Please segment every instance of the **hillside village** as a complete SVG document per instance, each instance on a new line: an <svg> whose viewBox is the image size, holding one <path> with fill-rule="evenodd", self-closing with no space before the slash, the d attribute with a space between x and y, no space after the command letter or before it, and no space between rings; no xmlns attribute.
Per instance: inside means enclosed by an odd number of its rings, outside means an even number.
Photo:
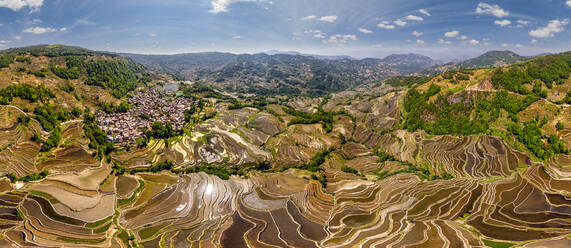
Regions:
<svg viewBox="0 0 571 248"><path fill-rule="evenodd" d="M185 123L184 111L196 104L196 100L184 97L174 97L171 93L160 87L155 87L146 92L136 92L128 101L131 108L125 112L119 112L109 113L99 110L97 114L99 127L108 134L108 139L113 142L120 143L130 143L136 139L145 135L145 131L150 129L153 122L170 123L175 130L179 130L183 128Z"/></svg>

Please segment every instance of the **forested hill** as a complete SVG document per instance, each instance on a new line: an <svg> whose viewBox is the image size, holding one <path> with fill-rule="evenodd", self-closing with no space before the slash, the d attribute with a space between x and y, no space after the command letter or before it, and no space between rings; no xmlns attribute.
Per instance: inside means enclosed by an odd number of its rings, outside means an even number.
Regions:
<svg viewBox="0 0 571 248"><path fill-rule="evenodd" d="M525 62L505 67L477 69L460 69L440 74L411 87L404 99L404 108L407 112L403 127L409 131L423 130L433 135L453 134L457 135L488 134L501 137L515 146L542 160L546 160L557 154L570 153L567 144L571 144L571 136L568 128L571 123L569 108L571 101L571 52L538 57Z"/></svg>
<svg viewBox="0 0 571 248"><path fill-rule="evenodd" d="M25 72L40 78L47 78L54 77L60 80L69 81L77 80L88 85L97 86L108 91L114 97L119 98L143 84L150 81L150 74L146 68L130 59L119 56L115 54L107 53L97 52L77 47L58 45L41 45L27 47L10 49L0 52L1 57L0 68L11 68L18 72Z"/></svg>
<svg viewBox="0 0 571 248"><path fill-rule="evenodd" d="M380 80L392 76L407 75L435 65L439 63L428 57L414 54L400 55L393 55L383 59L364 59L360 60L346 59L321 59L310 56L283 54L270 55L266 54L246 54L238 55L226 53L195 53L191 54L165 55L154 55L120 54L129 57L151 69L173 75L178 78L196 81L208 84L212 84L230 91L258 93L294 94L305 93L316 95L343 90L364 83Z"/></svg>
<svg viewBox="0 0 571 248"><path fill-rule="evenodd" d="M462 68L465 69L484 68L504 66L510 65L519 62L525 61L531 58L527 57L521 56L511 51L506 50L504 51L490 51L483 54L475 58L470 59L459 62L453 62L442 65L438 65L427 69L419 73L425 75L435 75L439 73Z"/></svg>

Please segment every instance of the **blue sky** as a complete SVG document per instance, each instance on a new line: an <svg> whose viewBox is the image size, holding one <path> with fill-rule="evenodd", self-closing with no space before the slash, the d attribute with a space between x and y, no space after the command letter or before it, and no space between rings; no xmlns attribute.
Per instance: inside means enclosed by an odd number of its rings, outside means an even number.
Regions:
<svg viewBox="0 0 571 248"><path fill-rule="evenodd" d="M463 58L476 55L488 50L509 49L524 55L571 50L571 0L504 0L482 1L416 0L196 0L0 0L0 49L37 44L58 44L75 45L97 50L159 54L208 51L225 51L239 53L251 53L272 50L291 50L309 53L347 55L358 57L379 57L394 53L418 52L439 59Z"/></svg>

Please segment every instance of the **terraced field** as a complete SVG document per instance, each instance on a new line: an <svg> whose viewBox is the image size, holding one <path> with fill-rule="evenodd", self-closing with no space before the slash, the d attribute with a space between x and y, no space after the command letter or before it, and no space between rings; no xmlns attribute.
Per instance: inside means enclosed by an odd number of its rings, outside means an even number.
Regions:
<svg viewBox="0 0 571 248"><path fill-rule="evenodd" d="M158 138L148 134L146 143L128 147L113 145L90 124L90 113L60 121L48 132L34 108L40 104L16 97L7 105L0 106L0 227L0 247L366 247L567 247L571 245L571 158L568 145L571 115L571 107L548 97L525 104L518 93L505 93L503 101L521 103L521 109L503 106L484 113L479 110L493 105L498 89L491 82L491 69L473 71L468 81L454 84L441 75L409 88L384 84L370 84L322 97L271 97L263 101L255 96L230 97L227 93L212 89L194 89L191 96L203 101L203 106L189 115L185 128L174 136ZM49 102L61 110L64 105L94 106L60 90L57 81L46 86L57 93ZM456 119L465 118L461 130L480 130L468 125L478 119L487 129L468 133L448 132L443 127L455 128L456 121L437 111L452 108ZM62 134L52 149L43 149L57 130ZM411 95L415 90L420 103L411 104ZM36 66L48 58L40 56L31 63ZM15 68L3 68L0 75L9 75ZM426 111L417 116L410 105ZM14 74L16 79L26 80L31 76ZM571 85L567 79L558 89ZM50 73L46 80L57 80Z"/></svg>

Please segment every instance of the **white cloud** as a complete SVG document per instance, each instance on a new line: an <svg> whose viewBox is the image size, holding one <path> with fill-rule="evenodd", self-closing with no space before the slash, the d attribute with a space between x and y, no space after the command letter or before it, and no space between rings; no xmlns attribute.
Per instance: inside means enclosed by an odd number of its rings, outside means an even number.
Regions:
<svg viewBox="0 0 571 248"><path fill-rule="evenodd" d="M382 48L383 47L382 44L375 44L371 46L374 48Z"/></svg>
<svg viewBox="0 0 571 248"><path fill-rule="evenodd" d="M489 14L495 16L499 18L505 17L509 15L509 12L508 12L504 10L498 5L492 5L485 3L480 2L477 7L476 9L476 13L481 14Z"/></svg>
<svg viewBox="0 0 571 248"><path fill-rule="evenodd" d="M421 32L413 31L412 34L417 37L419 37L423 35L423 32Z"/></svg>
<svg viewBox="0 0 571 248"><path fill-rule="evenodd" d="M1 24L0 22L0 27L3 27L4 25L5 24Z"/></svg>
<svg viewBox="0 0 571 248"><path fill-rule="evenodd" d="M531 22L529 21L523 20L519 19L521 20L517 20L517 23L525 26L529 24Z"/></svg>
<svg viewBox="0 0 571 248"><path fill-rule="evenodd" d="M372 31L367 29L361 28L359 28L358 31L365 34L371 34L374 32Z"/></svg>
<svg viewBox="0 0 571 248"><path fill-rule="evenodd" d="M26 7L30 8L32 13L33 12L40 10L39 9L43 4L43 0L0 0L0 7L3 7L11 9L14 11L18 11L24 7Z"/></svg>
<svg viewBox="0 0 571 248"><path fill-rule="evenodd" d="M418 11L423 14L427 16L431 16L431 14L425 9L419 9Z"/></svg>
<svg viewBox="0 0 571 248"><path fill-rule="evenodd" d="M153 31L149 32L146 34L150 37L156 37L157 35L157 33L155 32L151 32Z"/></svg>
<svg viewBox="0 0 571 248"><path fill-rule="evenodd" d="M439 44L450 45L452 44L452 41L447 41L443 39L440 39L438 42Z"/></svg>
<svg viewBox="0 0 571 248"><path fill-rule="evenodd" d="M15 36L15 38L14 36L15 40L21 40L22 38L22 36Z"/></svg>
<svg viewBox="0 0 571 248"><path fill-rule="evenodd" d="M418 45L423 45L425 42L423 40L417 39L416 42Z"/></svg>
<svg viewBox="0 0 571 248"><path fill-rule="evenodd" d="M231 38L234 39L240 39L243 38L239 35L235 35Z"/></svg>
<svg viewBox="0 0 571 248"><path fill-rule="evenodd" d="M537 42L537 40L536 39L532 39L531 42L532 44L536 44Z"/></svg>
<svg viewBox="0 0 571 248"><path fill-rule="evenodd" d="M503 27L511 24L511 21L509 20L498 20L494 21L494 24L498 25Z"/></svg>
<svg viewBox="0 0 571 248"><path fill-rule="evenodd" d="M520 44L516 44L515 47L518 48L523 48L524 46Z"/></svg>
<svg viewBox="0 0 571 248"><path fill-rule="evenodd" d="M448 32L447 32L444 34L445 36L450 38L455 37L459 34L459 31L455 30L452 31Z"/></svg>
<svg viewBox="0 0 571 248"><path fill-rule="evenodd" d="M500 46L505 47L509 47L510 45L511 44L504 43Z"/></svg>
<svg viewBox="0 0 571 248"><path fill-rule="evenodd" d="M222 12L228 12L228 6L234 3L239 2L250 2L263 1L261 0L213 0L211 1L212 9L208 11L215 14Z"/></svg>
<svg viewBox="0 0 571 248"><path fill-rule="evenodd" d="M480 42L476 40L473 39L468 42L472 45L478 45Z"/></svg>
<svg viewBox="0 0 571 248"><path fill-rule="evenodd" d="M344 44L348 42L349 41L354 41L358 40L356 36L351 34L347 34L343 35L339 34L337 34L329 37L329 40L324 40L324 43L337 43Z"/></svg>
<svg viewBox="0 0 571 248"><path fill-rule="evenodd" d="M405 26L407 23L407 22L400 20L395 20L393 23L397 25L403 27L401 26Z"/></svg>
<svg viewBox="0 0 571 248"><path fill-rule="evenodd" d="M561 32L565 30L564 28L569 22L568 18L564 20L560 21L561 20L551 20L547 26L533 30L530 31L529 34L534 37L539 38L547 38L554 37L556 33L557 33Z"/></svg>
<svg viewBox="0 0 571 248"><path fill-rule="evenodd" d="M5 40L0 40L0 47L5 47L7 43L8 45L9 41Z"/></svg>
<svg viewBox="0 0 571 248"><path fill-rule="evenodd" d="M570 7L571 7L571 0L569 0L565 3Z"/></svg>
<svg viewBox="0 0 571 248"><path fill-rule="evenodd" d="M305 20L303 21L307 20L311 20L316 18L316 16L314 15L309 15L311 16L307 16L300 19L301 20Z"/></svg>
<svg viewBox="0 0 571 248"><path fill-rule="evenodd" d="M483 38L483 41L489 41L491 39L487 38Z"/></svg>
<svg viewBox="0 0 571 248"><path fill-rule="evenodd" d="M46 27L48 28L40 27L31 27L33 28L28 28L23 30L24 33L41 34L53 32L56 32L57 30L57 29Z"/></svg>
<svg viewBox="0 0 571 248"><path fill-rule="evenodd" d="M413 15L407 15L409 16L405 17L406 20L417 21L421 21L425 20L421 17Z"/></svg>
<svg viewBox="0 0 571 248"><path fill-rule="evenodd" d="M314 38L323 39L325 38L325 34L323 34L321 30L316 29L314 30L306 30L305 29L304 34L313 34L313 36Z"/></svg>
<svg viewBox="0 0 571 248"><path fill-rule="evenodd" d="M324 16L322 17L321 17L317 20L321 21L328 22L332 23L336 21L338 17L336 16Z"/></svg>
<svg viewBox="0 0 571 248"><path fill-rule="evenodd" d="M68 30L66 27L62 27L62 29L61 27L59 31L61 32L64 32Z"/></svg>
<svg viewBox="0 0 571 248"><path fill-rule="evenodd" d="M469 37L465 35L462 35L456 38L459 40L467 40Z"/></svg>
<svg viewBox="0 0 571 248"><path fill-rule="evenodd" d="M388 21L384 21L380 23L377 26L377 27L385 29L393 29L396 27L393 25L389 24L389 22Z"/></svg>

